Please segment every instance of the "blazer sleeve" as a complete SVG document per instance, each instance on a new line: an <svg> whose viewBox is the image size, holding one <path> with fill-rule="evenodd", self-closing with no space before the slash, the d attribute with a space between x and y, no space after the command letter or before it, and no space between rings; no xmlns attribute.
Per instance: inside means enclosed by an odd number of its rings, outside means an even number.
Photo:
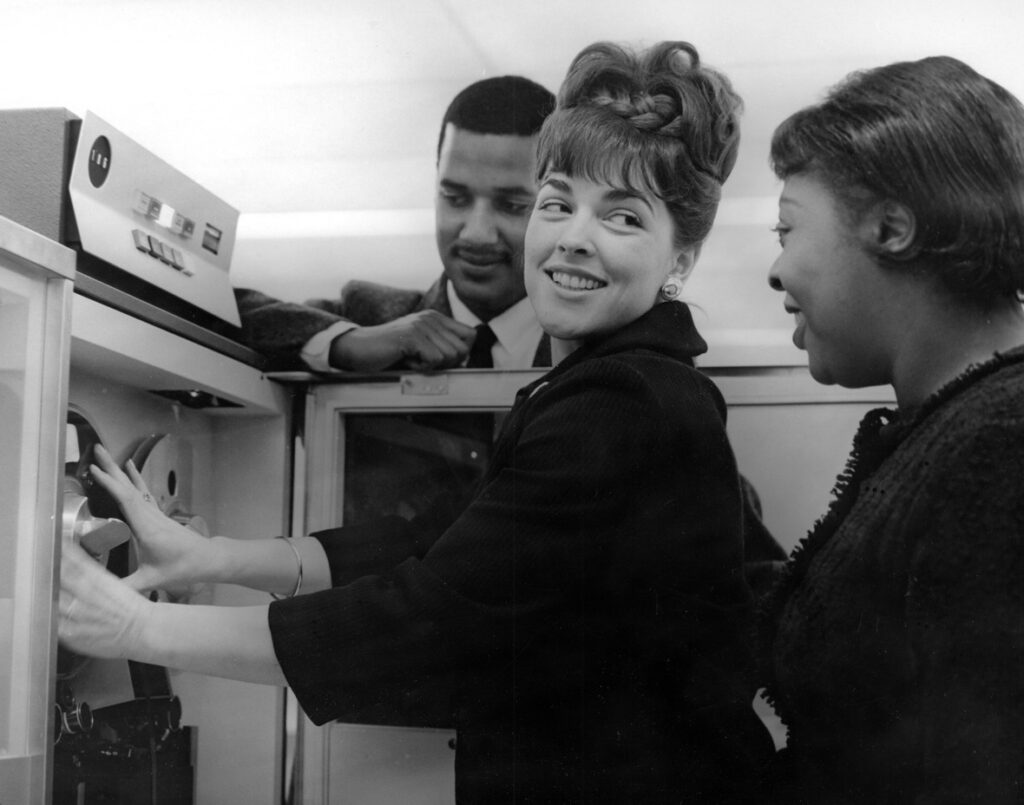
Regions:
<svg viewBox="0 0 1024 805"><path fill-rule="evenodd" d="M235 295L241 321L241 342L266 356L272 369L306 369L300 355L302 348L310 338L335 323L349 320L344 316L341 304L323 300L308 304L304 304L281 301L253 289L235 288Z"/></svg>
<svg viewBox="0 0 1024 805"><path fill-rule="evenodd" d="M340 587L369 575L387 573L410 557L421 559L430 547L468 504L468 496L445 495L434 501L432 506L412 519L395 516L382 517L368 522L361 522L311 533L321 544L328 559L333 587Z"/></svg>
<svg viewBox="0 0 1024 805"><path fill-rule="evenodd" d="M301 304L281 301L253 289L234 289L241 321L241 341L269 358L271 369L302 369L307 368L301 357L301 349L312 337L338 322L349 322L361 326L373 326L383 324L427 307L437 309L446 315L452 315L444 294L444 282L442 277L425 294L420 291L394 288L367 281L351 280L343 286L337 299L322 298L310 299Z"/></svg>

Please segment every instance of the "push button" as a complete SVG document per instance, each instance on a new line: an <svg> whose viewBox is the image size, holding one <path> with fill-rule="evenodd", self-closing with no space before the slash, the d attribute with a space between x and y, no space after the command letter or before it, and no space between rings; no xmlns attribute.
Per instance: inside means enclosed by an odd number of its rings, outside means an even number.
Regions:
<svg viewBox="0 0 1024 805"><path fill-rule="evenodd" d="M185 256L182 251L138 229L133 229L131 233L135 247L140 251L149 255L172 267L186 276L191 276L195 273L186 265Z"/></svg>
<svg viewBox="0 0 1024 805"><path fill-rule="evenodd" d="M150 253L149 236L145 233L138 229L133 229L132 234L135 246L138 250L146 253Z"/></svg>
<svg viewBox="0 0 1024 805"><path fill-rule="evenodd" d="M163 262L169 265L172 263L170 252L170 247L162 242L152 238L154 244L155 254L156 257Z"/></svg>

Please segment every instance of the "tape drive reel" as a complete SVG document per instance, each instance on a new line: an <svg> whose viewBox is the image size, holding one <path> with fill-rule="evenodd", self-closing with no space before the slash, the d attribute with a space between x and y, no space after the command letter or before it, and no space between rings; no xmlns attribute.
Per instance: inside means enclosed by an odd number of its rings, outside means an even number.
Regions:
<svg viewBox="0 0 1024 805"><path fill-rule="evenodd" d="M68 409L65 471L63 488L62 539L77 542L111 572L123 578L137 568L137 558L130 527L125 523L115 500L92 477L88 468L93 464L95 447L103 443L89 417L74 405ZM181 709L171 691L167 669L127 661L90 659L60 646L57 661L57 737L74 736L80 742L93 730L94 712L129 707L135 701L146 699L149 711L155 702L165 702L171 713ZM129 455L161 509L167 516L205 536L210 534L203 518L191 512L189 493L192 486L192 452L187 440L168 434L152 434L139 440ZM207 602L213 595L209 585L196 585L183 589L154 591L150 598L183 603Z"/></svg>

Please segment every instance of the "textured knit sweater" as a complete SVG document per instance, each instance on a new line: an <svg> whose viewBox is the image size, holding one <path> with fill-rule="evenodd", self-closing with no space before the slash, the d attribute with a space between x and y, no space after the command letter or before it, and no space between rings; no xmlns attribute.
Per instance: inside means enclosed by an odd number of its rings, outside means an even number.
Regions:
<svg viewBox="0 0 1024 805"><path fill-rule="evenodd" d="M409 533L410 558L386 573L352 580L346 567L345 528L324 539L336 588L270 605L270 625L277 655L300 704L317 724L361 713L368 701L398 714L425 694L445 701L458 732L456 784L459 803L548 802L748 802L756 767L771 751L771 741L750 707L753 690L743 641L751 599L742 574L741 497L735 461L725 435L725 404L716 387L691 364L705 348L684 305L659 304L647 315L597 343L584 346L520 393L502 428L488 469L471 503L442 534ZM414 526L394 521L352 531L358 541L375 530L394 544L397 531Z"/></svg>
<svg viewBox="0 0 1024 805"><path fill-rule="evenodd" d="M870 411L860 426L846 472L840 477L831 509L794 553L766 608L764 655L773 701L790 731L778 778L777 802L798 803L929 803L1019 803L1024 801L1024 347L972 368L913 411Z"/></svg>

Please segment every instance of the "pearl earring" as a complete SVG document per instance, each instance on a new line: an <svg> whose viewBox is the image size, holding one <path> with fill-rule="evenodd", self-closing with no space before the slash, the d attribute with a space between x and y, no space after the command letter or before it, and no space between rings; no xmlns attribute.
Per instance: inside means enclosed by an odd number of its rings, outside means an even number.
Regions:
<svg viewBox="0 0 1024 805"><path fill-rule="evenodd" d="M662 298L667 301L674 301L681 296L683 287L683 282L681 278L671 275L665 281L661 287L660 292Z"/></svg>

